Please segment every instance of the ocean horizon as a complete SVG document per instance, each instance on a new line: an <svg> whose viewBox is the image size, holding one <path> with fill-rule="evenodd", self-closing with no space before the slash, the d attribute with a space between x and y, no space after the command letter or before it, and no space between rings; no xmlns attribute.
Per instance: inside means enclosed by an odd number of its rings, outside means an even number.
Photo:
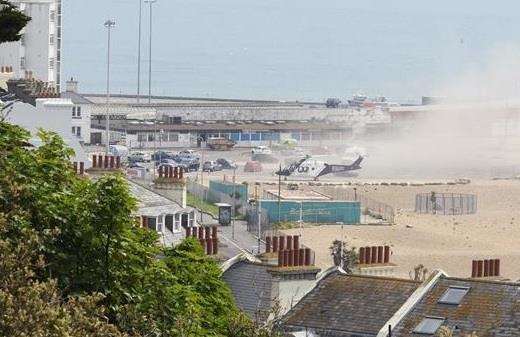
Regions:
<svg viewBox="0 0 520 337"><path fill-rule="evenodd" d="M446 0L421 5L409 0L387 2L369 1L361 3L335 0L325 2L307 1L194 0L183 2L176 0L158 0L154 5L153 19L152 92L156 95L256 99L323 101L328 97L347 98L358 92L371 96L382 95L403 103L419 102L422 95L438 95L447 84L452 84L466 72L490 68L499 49L520 46L520 23L514 15L520 8L520 4L506 0L501 5L459 1L455 5ZM112 93L135 94L137 85L137 64L138 0L86 1L65 1L63 5L63 47L62 66L63 80L74 76L79 82L81 92L104 92L106 80L106 30L102 23L108 18L114 18L117 25L112 34L112 58L111 89ZM148 5L143 4L143 21L141 94L148 93Z"/></svg>

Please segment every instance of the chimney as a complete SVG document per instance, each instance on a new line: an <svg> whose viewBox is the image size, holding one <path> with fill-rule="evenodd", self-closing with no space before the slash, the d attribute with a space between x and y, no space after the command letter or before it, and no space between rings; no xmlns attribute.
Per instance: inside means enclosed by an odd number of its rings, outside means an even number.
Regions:
<svg viewBox="0 0 520 337"><path fill-rule="evenodd" d="M482 260L472 260L472 269L471 276L472 278L493 277L500 277L500 259L486 259Z"/></svg>
<svg viewBox="0 0 520 337"><path fill-rule="evenodd" d="M278 242L279 244L278 237L276 236L274 236L272 240L272 244L273 252L275 252L275 253L279 251L279 249Z"/></svg>
<svg viewBox="0 0 520 337"><path fill-rule="evenodd" d="M299 250L300 247L299 242L299 237L298 235L294 235L293 238L293 249L295 250Z"/></svg>
<svg viewBox="0 0 520 337"><path fill-rule="evenodd" d="M78 93L78 82L71 77L71 79L67 81L66 82L66 92Z"/></svg>

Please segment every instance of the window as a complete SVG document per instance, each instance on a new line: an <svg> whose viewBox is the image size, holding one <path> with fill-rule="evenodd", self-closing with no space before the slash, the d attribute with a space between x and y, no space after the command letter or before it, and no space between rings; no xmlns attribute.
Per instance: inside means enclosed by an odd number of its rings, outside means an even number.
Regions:
<svg viewBox="0 0 520 337"><path fill-rule="evenodd" d="M146 141L146 134L140 133L139 133L137 138L139 139L137 140L141 142Z"/></svg>
<svg viewBox="0 0 520 337"><path fill-rule="evenodd" d="M72 117L76 117L76 107L72 107Z"/></svg>
<svg viewBox="0 0 520 337"><path fill-rule="evenodd" d="M50 13L50 20L51 22L55 22L56 12L55 10L51 10Z"/></svg>
<svg viewBox="0 0 520 337"><path fill-rule="evenodd" d="M49 58L49 69L54 69L54 62L55 64L54 58Z"/></svg>
<svg viewBox="0 0 520 337"><path fill-rule="evenodd" d="M81 127L77 126L79 127L76 127L76 135L79 137L81 137Z"/></svg>
<svg viewBox="0 0 520 337"><path fill-rule="evenodd" d="M21 34L20 41L21 45L24 46L25 46L25 35L23 34Z"/></svg>
<svg viewBox="0 0 520 337"><path fill-rule="evenodd" d="M148 217L147 224L148 224L148 228L156 231L157 230L156 223L156 218L154 217Z"/></svg>
<svg viewBox="0 0 520 337"><path fill-rule="evenodd" d="M445 291L445 292L439 300L438 303L445 304L449 304L456 305L460 304L464 296L469 292L470 288L468 287L450 287L450 288Z"/></svg>
<svg viewBox="0 0 520 337"><path fill-rule="evenodd" d="M255 133L251 133L251 141L259 141L260 139L260 133L254 132Z"/></svg>
<svg viewBox="0 0 520 337"><path fill-rule="evenodd" d="M175 216L175 231L180 231L181 221L181 217L180 213L176 213Z"/></svg>
<svg viewBox="0 0 520 337"><path fill-rule="evenodd" d="M241 140L244 141L249 141L250 139L250 134L248 133L242 133L241 136Z"/></svg>
<svg viewBox="0 0 520 337"><path fill-rule="evenodd" d="M49 41L50 45L54 45L55 41L55 36L54 34L50 34L49 39Z"/></svg>
<svg viewBox="0 0 520 337"><path fill-rule="evenodd" d="M413 331L413 333L429 335L434 335L443 323L445 318L426 317L417 325Z"/></svg>
<svg viewBox="0 0 520 337"><path fill-rule="evenodd" d="M165 227L172 232L173 232L173 230L174 220L173 215L169 214L165 216Z"/></svg>
<svg viewBox="0 0 520 337"><path fill-rule="evenodd" d="M25 68L25 57L21 57L20 60L20 66L21 68Z"/></svg>
<svg viewBox="0 0 520 337"><path fill-rule="evenodd" d="M76 132L76 127L73 126L72 129L72 134L74 135Z"/></svg>
<svg viewBox="0 0 520 337"><path fill-rule="evenodd" d="M179 134L177 133L170 133L169 138L170 141L177 142L179 141Z"/></svg>
<svg viewBox="0 0 520 337"><path fill-rule="evenodd" d="M157 217L157 232L162 232L163 230L163 216L161 215Z"/></svg>
<svg viewBox="0 0 520 337"><path fill-rule="evenodd" d="M79 106L77 107L76 108L76 116L79 117L81 116L81 107Z"/></svg>

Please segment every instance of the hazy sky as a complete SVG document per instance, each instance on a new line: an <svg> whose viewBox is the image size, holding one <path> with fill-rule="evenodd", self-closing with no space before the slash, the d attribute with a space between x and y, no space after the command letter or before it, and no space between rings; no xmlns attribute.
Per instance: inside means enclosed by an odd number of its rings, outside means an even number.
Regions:
<svg viewBox="0 0 520 337"><path fill-rule="evenodd" d="M466 67L478 68L486 64L496 47L520 44L520 24L516 14L520 9L520 2L509 0L496 2L460 0L454 1L382 0L378 1L244 0L160 0L154 5L153 92L159 94L253 98L310 99L320 100L329 96L347 96L359 91L369 94L382 94L404 100L434 93L436 88ZM118 22L113 35L113 87L115 92L135 92L136 80L137 14L138 0L64 0L64 75L78 77L83 91L103 91L105 86L106 33L102 23L110 16ZM148 11L145 6L144 16L143 63L147 60ZM141 86L146 86L146 72Z"/></svg>

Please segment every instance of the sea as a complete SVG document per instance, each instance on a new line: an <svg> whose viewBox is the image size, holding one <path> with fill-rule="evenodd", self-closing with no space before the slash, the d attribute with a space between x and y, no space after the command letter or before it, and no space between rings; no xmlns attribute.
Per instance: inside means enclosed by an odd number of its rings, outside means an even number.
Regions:
<svg viewBox="0 0 520 337"><path fill-rule="evenodd" d="M446 95L445 89L456 87L461 78L471 78L478 82L479 76L467 75L483 72L486 78L501 82L493 73L498 64L500 74L518 70L520 38L520 1L446 0L427 1L407 0L182 0L157 0L152 6L152 94L157 95L322 102L329 97L347 98L358 93L374 96L382 95L401 103L417 103L423 95ZM103 23L108 18L117 21L111 37L111 93L132 94L137 93L137 67L139 0L66 0L63 4L63 38L62 71L65 78L73 77L78 80L82 92L104 92L106 87L107 33ZM142 2L142 57L141 94L148 94L149 40L150 14L149 5Z"/></svg>

